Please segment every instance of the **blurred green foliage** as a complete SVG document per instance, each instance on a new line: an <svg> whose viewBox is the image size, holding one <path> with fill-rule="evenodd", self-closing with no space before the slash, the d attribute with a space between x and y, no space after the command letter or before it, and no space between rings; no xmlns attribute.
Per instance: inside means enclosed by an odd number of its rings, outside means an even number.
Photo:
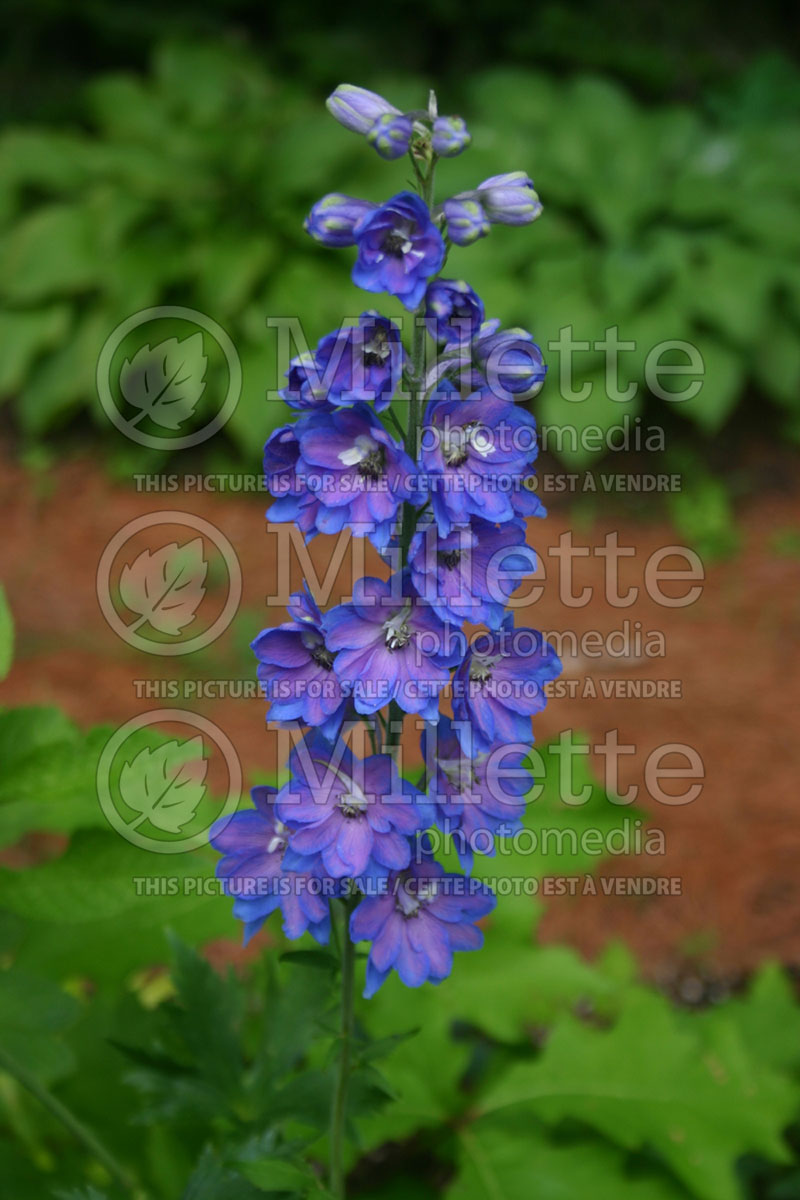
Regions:
<svg viewBox="0 0 800 1200"><path fill-rule="evenodd" d="M126 844L106 824L95 799L94 778L107 729L82 734L56 709L16 709L0 713L0 753L7 768L0 797L2 845L42 829L68 836L68 845L23 870L0 866L0 1166L5 1194L17 1200L116 1200L127 1194L146 1200L254 1200L263 1193L322 1198L335 1041L336 959L305 939L289 949L271 920L272 945L234 975L216 972L197 950L220 936L240 937L228 900L187 882L211 883L215 856L207 849L170 857ZM789 978L777 966L765 966L742 993L696 1011L675 1007L665 995L639 983L629 953L614 945L591 966L567 947L539 945L532 939L539 903L514 893L502 896L479 953L458 955L451 979L412 992L392 977L372 1001L359 1002L351 1106L350 1196L382 1200L415 1195L453 1200L528 1200L533 1191L544 1200L586 1195L637 1200L774 1200L793 1195L800 1163L786 1137L800 1114L800 1006ZM543 795L526 810L527 828L616 829L631 818L595 787L582 808L564 806L549 770ZM590 872L600 860L571 850L569 841L530 858L510 853L479 863L483 875L522 878ZM127 1193L42 1101L43 1094L68 1107L136 1181ZM33 1092L14 1071L17 1063L33 1078ZM589 781L580 756L577 788Z"/></svg>
<svg viewBox="0 0 800 1200"><path fill-rule="evenodd" d="M365 304L349 280L348 255L317 248L301 229L302 216L318 196L337 187L377 200L406 185L406 164L383 164L360 140L331 122L317 94L269 72L245 50L207 43L172 43L156 50L150 75L110 74L90 82L83 97L88 128L11 127L0 138L0 387L26 442L53 436L78 416L108 428L96 398L94 377L100 347L120 320L157 302L190 305L220 321L240 351L244 378L242 398L226 430L234 452L252 462L264 437L282 417L282 405L267 406L264 393L282 374L267 316L299 315L312 342ZM609 427L643 410L645 356L656 343L683 338L698 347L706 364L703 385L695 399L663 405L708 435L721 429L745 394L752 405L768 404L772 423L792 437L800 437L800 117L777 115L757 66L713 120L683 106L643 109L618 85L591 76L557 82L526 70L486 70L472 79L466 112L475 139L470 153L440 166L439 196L459 191L502 169L528 168L540 188L546 214L531 230L496 229L474 248L453 250L447 272L468 277L484 297L488 313L531 328L543 346L565 326L593 344L611 326L637 347L619 354L619 386L637 385L636 396L622 403L606 397L602 351L576 353L574 386L593 385L589 400L566 404L556 384L557 353L550 350L551 378L536 405L544 424ZM415 107L425 93L425 82L406 76L370 80L401 106ZM573 464L587 461L592 452L564 440L560 455ZM207 418L202 402L194 414L199 425Z"/></svg>

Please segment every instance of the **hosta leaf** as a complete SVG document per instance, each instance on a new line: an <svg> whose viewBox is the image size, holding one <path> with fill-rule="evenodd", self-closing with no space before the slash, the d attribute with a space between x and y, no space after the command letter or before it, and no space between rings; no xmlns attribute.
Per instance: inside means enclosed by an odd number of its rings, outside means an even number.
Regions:
<svg viewBox="0 0 800 1200"><path fill-rule="evenodd" d="M56 346L65 336L69 321L69 311L66 305L56 305L32 311L6 311L0 314L0 397L12 394L22 386L32 362L43 352Z"/></svg>
<svg viewBox="0 0 800 1200"><path fill-rule="evenodd" d="M95 401L95 374L99 350L114 325L114 321L100 309L93 309L79 316L75 325L61 341L55 351L37 360L20 394L19 419L23 430L27 435L40 436L55 429L76 409Z"/></svg>
<svg viewBox="0 0 800 1200"><path fill-rule="evenodd" d="M104 265L96 247L93 228L87 210L77 205L53 204L38 209L24 218L14 230L4 235L0 243L0 291L13 302L27 303L90 287L101 281Z"/></svg>
<svg viewBox="0 0 800 1200"><path fill-rule="evenodd" d="M743 357L728 346L709 335L701 335L693 339L703 358L704 368L701 387L698 393L687 400L673 402L670 407L680 416L693 421L707 432L714 432L720 428L735 407L745 382L745 369ZM682 389L686 387L686 377L676 376L675 388Z"/></svg>

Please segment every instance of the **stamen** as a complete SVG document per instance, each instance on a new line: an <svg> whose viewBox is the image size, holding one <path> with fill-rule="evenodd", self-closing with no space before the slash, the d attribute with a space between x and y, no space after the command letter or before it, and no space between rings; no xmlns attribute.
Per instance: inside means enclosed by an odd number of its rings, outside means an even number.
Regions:
<svg viewBox="0 0 800 1200"><path fill-rule="evenodd" d="M367 806L367 799L361 790L352 781L352 790L348 792L343 793L339 800L338 805L345 817L351 819L361 817L365 813Z"/></svg>
<svg viewBox="0 0 800 1200"><path fill-rule="evenodd" d="M412 633L407 622L411 611L411 604L406 604L402 610L384 623L383 627L385 632L385 644L391 652L404 648L410 642Z"/></svg>
<svg viewBox="0 0 800 1200"><path fill-rule="evenodd" d="M311 653L311 657L314 663L328 671L332 669L334 655L327 649L323 642L321 643L313 649Z"/></svg>
<svg viewBox="0 0 800 1200"><path fill-rule="evenodd" d="M359 475L366 478L376 480L380 479L384 475L385 461L385 447L379 446L364 458L359 464L357 469Z"/></svg>

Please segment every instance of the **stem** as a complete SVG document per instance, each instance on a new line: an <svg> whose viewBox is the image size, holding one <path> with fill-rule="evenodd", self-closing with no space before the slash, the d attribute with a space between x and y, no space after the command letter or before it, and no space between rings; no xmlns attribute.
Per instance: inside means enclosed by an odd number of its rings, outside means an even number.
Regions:
<svg viewBox="0 0 800 1200"><path fill-rule="evenodd" d="M345 900L342 905L344 910L343 935L341 941L341 996L340 1049L336 1080L331 1112L330 1147L330 1189L336 1200L345 1200L345 1180L343 1162L348 1088L354 1016L353 1002L354 990L355 947L349 935L349 918L351 907Z"/></svg>
<svg viewBox="0 0 800 1200"><path fill-rule="evenodd" d="M113 1178L130 1194L135 1195L135 1185L130 1175L104 1146L93 1132L89 1129L22 1064L0 1046L0 1067L13 1077L27 1090L59 1121L67 1128L106 1169Z"/></svg>

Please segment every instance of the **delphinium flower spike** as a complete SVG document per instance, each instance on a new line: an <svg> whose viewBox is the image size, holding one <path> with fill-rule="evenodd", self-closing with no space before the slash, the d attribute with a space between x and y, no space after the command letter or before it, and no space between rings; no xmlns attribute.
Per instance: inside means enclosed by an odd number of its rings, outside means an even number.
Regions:
<svg viewBox="0 0 800 1200"><path fill-rule="evenodd" d="M533 736L531 719L546 703L545 686L562 670L556 654L539 632L513 624L513 592L535 565L526 519L545 513L535 491L536 421L526 403L542 388L546 369L540 349L527 329L502 327L467 280L441 276L452 246L469 246L496 225L521 226L535 222L543 209L530 178L523 169L497 175L435 203L436 163L466 151L472 139L462 118L440 114L433 91L425 107L405 112L371 90L342 83L326 101L332 117L387 161L407 155L416 190L400 190L379 203L334 191L314 203L304 228L323 247L353 250L352 283L372 296L391 295L407 310L411 336L372 306L291 360L282 396L294 415L268 439L263 455L272 522L294 522L307 540L325 534L368 538L385 562L385 571L353 581L350 596L321 610L307 585L289 599L289 620L259 633L253 644L272 725L290 728L295 741L283 787L253 789L254 806L213 827L212 842L222 855L217 871L249 938L279 908L288 939L305 934L326 942L333 922L338 930L344 994L340 1058L331 1125L331 1193L343 1197L342 1145L352 1017L353 942L368 942L365 995L372 996L394 972L407 987L441 983L452 971L454 952L479 949L483 936L478 924L496 904L490 888L471 876L476 853L492 855L499 840L518 829L532 777L526 763ZM422 726L423 779L399 754L404 722ZM432 853L434 825L454 839L463 873L445 871ZM368 727L373 752L361 758L350 743L360 722Z"/></svg>

